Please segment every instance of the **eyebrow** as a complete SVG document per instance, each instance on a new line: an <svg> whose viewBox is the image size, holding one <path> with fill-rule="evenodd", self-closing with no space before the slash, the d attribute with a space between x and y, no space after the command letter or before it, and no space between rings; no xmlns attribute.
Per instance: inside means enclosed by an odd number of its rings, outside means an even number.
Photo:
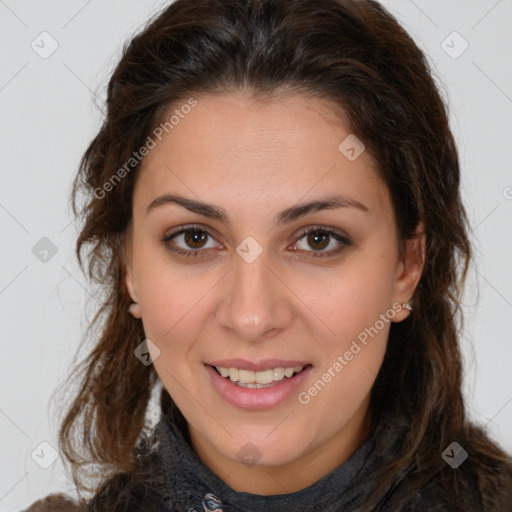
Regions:
<svg viewBox="0 0 512 512"><path fill-rule="evenodd" d="M358 201L345 195L337 195L337 196L322 198L295 205L280 212L274 220L276 223L283 224L289 223L312 213L322 210L340 208L354 208L369 214L369 210L365 205ZM226 224L230 223L229 216L225 210L217 206L178 195L167 194L158 197L151 202L146 209L146 214L159 207L169 204L177 204L194 213L218 220Z"/></svg>

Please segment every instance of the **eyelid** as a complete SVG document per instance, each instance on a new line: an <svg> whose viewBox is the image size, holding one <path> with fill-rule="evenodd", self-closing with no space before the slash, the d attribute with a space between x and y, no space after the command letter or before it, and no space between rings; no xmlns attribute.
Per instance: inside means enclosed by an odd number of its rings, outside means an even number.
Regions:
<svg viewBox="0 0 512 512"><path fill-rule="evenodd" d="M211 229L199 224L187 224L180 227L170 233L166 233L163 238L163 241L168 241L173 237L186 232L194 230L199 231L203 231L207 233L214 238L216 238L216 236Z"/></svg>

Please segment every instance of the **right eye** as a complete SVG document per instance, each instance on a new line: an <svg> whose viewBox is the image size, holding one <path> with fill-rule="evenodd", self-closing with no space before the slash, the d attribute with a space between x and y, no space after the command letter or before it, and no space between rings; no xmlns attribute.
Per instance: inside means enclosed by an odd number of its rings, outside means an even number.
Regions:
<svg viewBox="0 0 512 512"><path fill-rule="evenodd" d="M166 247L180 255L187 257L191 256L196 258L205 254L208 250L219 246L211 233L203 228L196 226L189 226L178 230L165 236L162 240ZM212 239L208 247L208 238Z"/></svg>

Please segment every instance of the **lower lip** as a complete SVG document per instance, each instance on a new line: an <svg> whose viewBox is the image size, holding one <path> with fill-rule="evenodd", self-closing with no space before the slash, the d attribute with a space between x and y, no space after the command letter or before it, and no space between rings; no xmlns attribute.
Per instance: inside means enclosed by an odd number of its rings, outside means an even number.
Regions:
<svg viewBox="0 0 512 512"><path fill-rule="evenodd" d="M227 402L236 407L244 409L259 410L275 407L287 400L304 381L311 370L312 366L305 367L302 371L291 378L286 378L270 387L262 388L247 388L239 386L232 382L229 378L225 378L218 374L216 370L210 365L204 365L211 378L213 385L217 391Z"/></svg>

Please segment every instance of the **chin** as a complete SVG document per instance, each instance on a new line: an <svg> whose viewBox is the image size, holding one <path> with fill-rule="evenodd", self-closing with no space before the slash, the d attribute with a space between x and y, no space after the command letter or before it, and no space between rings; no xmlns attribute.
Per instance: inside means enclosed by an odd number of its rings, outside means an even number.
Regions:
<svg viewBox="0 0 512 512"><path fill-rule="evenodd" d="M311 441L300 438L300 430L292 432L284 426L257 428L253 424L246 429L240 428L232 437L224 436L221 444L216 444L215 440L211 440L216 445L216 449L226 457L237 463L241 462L249 466L256 465L274 467L286 465L301 457L304 447L308 445ZM278 433L279 428L283 430Z"/></svg>

